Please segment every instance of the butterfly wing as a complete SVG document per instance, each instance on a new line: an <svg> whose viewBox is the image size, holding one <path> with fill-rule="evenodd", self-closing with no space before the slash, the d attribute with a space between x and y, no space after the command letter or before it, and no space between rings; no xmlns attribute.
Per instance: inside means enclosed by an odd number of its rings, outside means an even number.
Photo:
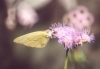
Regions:
<svg viewBox="0 0 100 69"><path fill-rule="evenodd" d="M29 47L33 47L40 48L45 47L45 46L49 40L50 38L49 36L48 38L48 33L45 31L36 31L38 32L33 32L22 36L18 37L15 39L14 40L15 44L16 43L22 44Z"/></svg>

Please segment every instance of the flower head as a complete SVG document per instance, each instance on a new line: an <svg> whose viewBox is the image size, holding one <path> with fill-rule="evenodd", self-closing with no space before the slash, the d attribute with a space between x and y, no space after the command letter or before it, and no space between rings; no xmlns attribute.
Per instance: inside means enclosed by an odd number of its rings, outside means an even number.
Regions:
<svg viewBox="0 0 100 69"><path fill-rule="evenodd" d="M93 24L94 20L94 17L85 6L78 6L77 8L70 12L64 15L63 20L65 23L66 21L68 25L71 24L73 24L77 29L81 30L91 28L89 27Z"/></svg>
<svg viewBox="0 0 100 69"><path fill-rule="evenodd" d="M19 4L17 8L17 14L18 22L23 26L30 27L31 28L36 22L37 24L38 18L38 16L36 12L32 7L32 6L25 2L23 2Z"/></svg>
<svg viewBox="0 0 100 69"><path fill-rule="evenodd" d="M57 38L59 43L64 44L65 49L69 49L70 50L74 48L79 45L83 45L81 44L85 42L90 42L94 40L94 35L92 34L93 35L89 35L90 31L88 30L84 30L82 31L78 30L72 26L68 26L64 23L62 24L60 23L56 24L57 23L53 24L50 28L53 32L54 31L52 39L53 38Z"/></svg>

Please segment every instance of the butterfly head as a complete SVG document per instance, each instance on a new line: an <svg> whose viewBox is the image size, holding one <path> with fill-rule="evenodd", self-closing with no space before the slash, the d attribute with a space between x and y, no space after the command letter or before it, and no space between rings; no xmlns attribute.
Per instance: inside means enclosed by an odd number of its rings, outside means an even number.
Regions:
<svg viewBox="0 0 100 69"><path fill-rule="evenodd" d="M54 31L52 30L46 30L47 34L48 32L48 37L51 37L52 38Z"/></svg>

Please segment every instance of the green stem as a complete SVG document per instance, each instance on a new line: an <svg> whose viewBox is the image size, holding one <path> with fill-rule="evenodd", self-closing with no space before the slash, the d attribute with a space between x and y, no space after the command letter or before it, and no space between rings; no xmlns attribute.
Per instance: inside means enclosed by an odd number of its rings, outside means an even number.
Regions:
<svg viewBox="0 0 100 69"><path fill-rule="evenodd" d="M68 50L66 50L66 56L64 65L64 69L67 69L68 63Z"/></svg>

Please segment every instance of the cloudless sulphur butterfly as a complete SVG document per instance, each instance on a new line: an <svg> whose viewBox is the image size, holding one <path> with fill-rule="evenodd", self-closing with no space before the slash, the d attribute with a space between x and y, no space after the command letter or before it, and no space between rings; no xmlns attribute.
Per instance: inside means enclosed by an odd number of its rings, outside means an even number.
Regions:
<svg viewBox="0 0 100 69"><path fill-rule="evenodd" d="M46 31L39 31L26 34L18 37L14 39L14 42L17 43L30 47L34 47L39 48L45 47L49 40L52 34L53 33L49 30L44 30Z"/></svg>

